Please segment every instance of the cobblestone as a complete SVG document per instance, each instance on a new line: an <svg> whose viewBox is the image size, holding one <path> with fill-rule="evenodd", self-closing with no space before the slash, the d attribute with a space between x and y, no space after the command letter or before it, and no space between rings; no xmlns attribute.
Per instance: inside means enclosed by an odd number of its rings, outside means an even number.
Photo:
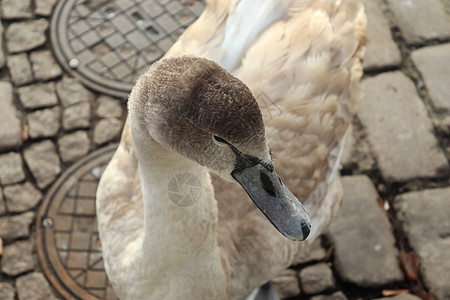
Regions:
<svg viewBox="0 0 450 300"><path fill-rule="evenodd" d="M4 19L30 18L33 16L31 8L31 0L2 0L1 3L1 18Z"/></svg>
<svg viewBox="0 0 450 300"><path fill-rule="evenodd" d="M300 294L300 290L298 277L296 271L291 269L285 270L279 275L271 281L275 290L277 291L281 299L284 299L295 296Z"/></svg>
<svg viewBox="0 0 450 300"><path fill-rule="evenodd" d="M49 24L47 20L43 19L33 20L34 21L20 22L11 24L6 30L7 49L10 53L14 53L26 51L31 50L38 47L43 45L46 41L45 31L48 29Z"/></svg>
<svg viewBox="0 0 450 300"><path fill-rule="evenodd" d="M384 212L377 204L378 195L373 184L367 176L343 176L342 181L344 196L342 206L336 217L329 226L329 235L335 248L335 267L343 279L361 286L372 287L403 280L403 275L399 267L398 258L398 250L394 247L395 241L390 224Z"/></svg>
<svg viewBox="0 0 450 300"><path fill-rule="evenodd" d="M123 114L122 109L120 102L120 100L117 100L107 96L101 96L97 99L98 105L96 112L98 117L103 118L121 118L122 114Z"/></svg>
<svg viewBox="0 0 450 300"><path fill-rule="evenodd" d="M35 5L36 5L35 9L35 13L36 15L45 16L50 16L51 13L55 4L57 3L57 0L35 0Z"/></svg>
<svg viewBox="0 0 450 300"><path fill-rule="evenodd" d="M379 69L385 67L390 67L399 66L401 62L401 55L399 50L392 38L388 22L385 18L377 0L365 0L364 3L365 4L368 21L367 26L367 47L364 60L364 70L370 70Z"/></svg>
<svg viewBox="0 0 450 300"><path fill-rule="evenodd" d="M388 5L395 15L396 19L395 20L400 28L405 39L408 44L421 44L428 40L435 39L445 39L450 37L450 19L440 0L429 0L425 1L421 0L387 0Z"/></svg>
<svg viewBox="0 0 450 300"><path fill-rule="evenodd" d="M5 300L14 300L15 292L14 288L11 283L5 282L0 282L0 299Z"/></svg>
<svg viewBox="0 0 450 300"><path fill-rule="evenodd" d="M443 118L450 115L450 91L448 85L450 81L450 43L446 44L426 47L412 52L411 56L414 62L422 74L426 85L429 91L432 102L435 112Z"/></svg>
<svg viewBox="0 0 450 300"><path fill-rule="evenodd" d="M23 170L23 163L22 158L20 154L13 152L8 153L0 155L0 182L2 185L6 185L23 181L25 178L25 174Z"/></svg>
<svg viewBox="0 0 450 300"><path fill-rule="evenodd" d="M32 174L36 181L39 188L44 188L54 181L56 177L61 171L59 159L58 155L56 153L54 145L50 140L46 140L34 144L24 150L24 157L27 164Z"/></svg>
<svg viewBox="0 0 450 300"><path fill-rule="evenodd" d="M331 268L324 263L320 263L315 265L309 266L302 269L299 274L302 289L304 293L309 294L315 294L331 289L335 287L335 280Z"/></svg>
<svg viewBox="0 0 450 300"><path fill-rule="evenodd" d="M405 181L415 178L430 178L443 176L448 173L448 163L433 133L433 125L427 114L425 106L418 96L412 81L400 72L391 72L363 80L362 87L366 97L362 103L359 115L368 132L368 138L377 160L383 178L388 181Z"/></svg>
<svg viewBox="0 0 450 300"><path fill-rule="evenodd" d="M2 189L0 187L0 216L4 215L6 211L6 209L3 197Z"/></svg>
<svg viewBox="0 0 450 300"><path fill-rule="evenodd" d="M19 277L16 281L17 291L19 300L53 300L57 299L52 293L49 284L43 274L35 272Z"/></svg>
<svg viewBox="0 0 450 300"><path fill-rule="evenodd" d="M27 115L27 122L29 126L29 135L31 138L54 137L58 132L60 125L60 109L57 105L57 107L46 109L38 110L34 112Z"/></svg>
<svg viewBox="0 0 450 300"><path fill-rule="evenodd" d="M383 300L381 299L388 300L418 300L422 299L414 295L408 294L402 294L392 297L386 297L374 299L375 300Z"/></svg>
<svg viewBox="0 0 450 300"><path fill-rule="evenodd" d="M11 84L7 82L0 82L0 93L2 96L2 101L0 101L0 150L6 150L14 148L17 148L22 145L21 128L20 120L17 116L17 111L15 107L12 103L13 90Z"/></svg>
<svg viewBox="0 0 450 300"><path fill-rule="evenodd" d="M56 96L54 82L48 82L50 83L37 84L21 87L17 89L19 99L21 103L25 108L30 109L42 108L54 106L58 104L58 100Z"/></svg>
<svg viewBox="0 0 450 300"><path fill-rule="evenodd" d="M420 258L423 277L426 285L438 300L450 299L450 254L449 250L450 226L450 220L449 216L450 208L450 188L443 188L403 194L395 198L394 206L398 218L402 225L403 231L407 234L410 244Z"/></svg>
<svg viewBox="0 0 450 300"><path fill-rule="evenodd" d="M89 102L81 102L70 106L64 109L63 115L63 119L62 121L64 129L68 130L75 129L81 129L90 127L91 123L90 119L91 111Z"/></svg>
<svg viewBox="0 0 450 300"><path fill-rule="evenodd" d="M25 212L25 213L17 215L12 216L0 217L0 237L5 240L11 240L28 237L30 234L30 228L31 224L34 220L34 216L35 216L34 212Z"/></svg>
<svg viewBox="0 0 450 300"><path fill-rule="evenodd" d="M13 55L7 57L7 64L10 74L12 82L17 86L19 86L30 83L34 80L33 79L31 65L29 61L26 52L21 54Z"/></svg>
<svg viewBox="0 0 450 300"><path fill-rule="evenodd" d="M4 29L3 25L0 21L0 69L1 69L5 66L6 60L5 62L4 44L4 37L3 39Z"/></svg>
<svg viewBox="0 0 450 300"><path fill-rule="evenodd" d="M33 270L34 264L33 266L32 247L30 241L19 241L12 244L4 247L3 257L1 263L1 271L9 276L16 276L22 273L27 272Z"/></svg>
<svg viewBox="0 0 450 300"><path fill-rule="evenodd" d="M95 144L99 145L103 144L112 140L120 135L122 126L122 122L118 119L114 118L107 118L99 121L96 125L94 129L94 135L93 140Z"/></svg>
<svg viewBox="0 0 450 300"><path fill-rule="evenodd" d="M318 261L323 260L326 256L326 250L321 246L321 242L320 239L316 239L309 247L306 251L299 251L293 261L293 265L296 265L313 261Z"/></svg>
<svg viewBox="0 0 450 300"><path fill-rule="evenodd" d="M61 157L64 162L72 162L84 156L89 152L90 146L90 139L85 131L78 131L61 137L58 141L59 150Z"/></svg>
<svg viewBox="0 0 450 300"><path fill-rule="evenodd" d="M35 51L30 54L30 61L31 61L35 79L43 81L51 79L58 77L62 75L62 70L56 61L53 57L51 51L47 50L43 50L41 51Z"/></svg>
<svg viewBox="0 0 450 300"><path fill-rule="evenodd" d="M77 80L73 78L68 77L64 77L63 79L56 84L56 90L63 107L67 107L82 102L92 102L94 99L94 94L88 90Z"/></svg>
<svg viewBox="0 0 450 300"><path fill-rule="evenodd" d="M34 208L39 202L42 198L42 194L29 182L24 182L26 183L10 186L6 186L4 189L5 200L8 211L13 212L22 212Z"/></svg>
<svg viewBox="0 0 450 300"><path fill-rule="evenodd" d="M340 291L339 291L329 295L320 295L309 298L312 300L347 300L348 298Z"/></svg>

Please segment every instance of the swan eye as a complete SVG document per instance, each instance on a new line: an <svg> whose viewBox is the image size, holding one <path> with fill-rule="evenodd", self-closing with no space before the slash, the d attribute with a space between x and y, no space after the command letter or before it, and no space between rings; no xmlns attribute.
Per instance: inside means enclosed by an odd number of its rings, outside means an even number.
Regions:
<svg viewBox="0 0 450 300"><path fill-rule="evenodd" d="M219 143L224 144L228 144L225 140L215 135L213 135L213 140Z"/></svg>

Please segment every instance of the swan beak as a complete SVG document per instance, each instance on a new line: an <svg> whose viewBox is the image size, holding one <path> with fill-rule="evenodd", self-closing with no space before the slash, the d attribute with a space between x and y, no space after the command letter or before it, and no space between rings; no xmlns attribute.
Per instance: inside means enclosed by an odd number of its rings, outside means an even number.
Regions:
<svg viewBox="0 0 450 300"><path fill-rule="evenodd" d="M244 189L256 205L264 214L280 233L292 240L302 241L307 238L310 232L311 225L311 221L309 216L302 204L289 190L281 181L281 180L274 170L270 170L260 163L237 171L233 171L231 175Z"/></svg>

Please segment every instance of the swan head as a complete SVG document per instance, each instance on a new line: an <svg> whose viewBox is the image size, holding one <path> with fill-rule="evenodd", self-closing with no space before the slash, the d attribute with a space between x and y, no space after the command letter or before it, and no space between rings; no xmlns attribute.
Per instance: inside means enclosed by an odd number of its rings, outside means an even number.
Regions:
<svg viewBox="0 0 450 300"><path fill-rule="evenodd" d="M180 154L208 168L226 180L235 181L241 185L256 205L283 235L294 240L305 240L310 230L310 218L303 206L282 182L276 173L272 161L270 148L265 137L265 130L260 109L250 90L245 84L212 61L202 58L183 56L183 57L163 59L152 65L147 73L141 76L132 91L129 101L130 124L134 136L138 134L155 141L167 149Z"/></svg>

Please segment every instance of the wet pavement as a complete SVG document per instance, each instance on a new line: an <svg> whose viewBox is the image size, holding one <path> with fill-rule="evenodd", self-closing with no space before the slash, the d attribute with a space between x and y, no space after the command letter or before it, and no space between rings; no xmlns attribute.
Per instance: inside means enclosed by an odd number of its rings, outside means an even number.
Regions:
<svg viewBox="0 0 450 300"><path fill-rule="evenodd" d="M394 300L435 299L439 300L450 299L450 167L450 2L446 0L365 0L368 16L368 42L362 86L366 96L354 121L343 158L343 185L345 194L342 209L326 233L314 245L309 253L297 256L295 265L274 280L275 285L285 299L375 299L392 295ZM1 0L0 74L0 232L2 251L0 266L0 299L61 299L70 295L77 295L84 299L114 298L103 271L96 232L93 196L98 178L109 154L106 150L99 157L97 150L115 146L118 141L126 114L125 96L117 98L103 93L105 88L85 87L86 81L79 73L91 66L95 70L94 60L85 60L89 55L74 50L79 42L90 43L97 38L83 29L86 24L75 26L70 55L63 59L51 38L53 10L58 0ZM132 41L124 41L115 48L116 58L103 57L105 47L112 47L113 35L119 29L110 27L109 17L125 16L136 23L128 29L136 36L159 34L177 20L185 27L195 9L183 14L175 1L159 1L170 6L173 11L158 22L150 24L144 8L137 16L133 1L122 0L120 10L108 10L108 1L93 1L98 7L86 7L92 10L98 9L105 13L102 23L88 25L104 35L91 44L91 51L104 65L96 76L114 76L106 72L117 66L116 80L123 80L125 89L134 75L166 49L169 38L172 43L181 30L176 28L161 36L159 48L148 49ZM130 62L134 51L143 50L144 58ZM68 5L77 5L80 1L67 1ZM76 12L83 14L81 5Z"/></svg>

